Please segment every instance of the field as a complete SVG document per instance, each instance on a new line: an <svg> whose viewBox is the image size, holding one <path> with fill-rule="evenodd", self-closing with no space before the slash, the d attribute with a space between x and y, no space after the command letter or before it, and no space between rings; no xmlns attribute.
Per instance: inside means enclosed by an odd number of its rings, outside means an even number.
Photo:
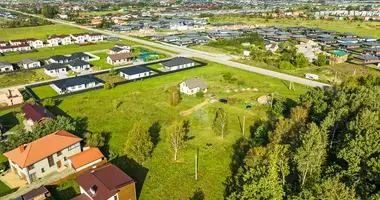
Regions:
<svg viewBox="0 0 380 200"><path fill-rule="evenodd" d="M362 36L373 36L379 38L380 36L380 22L366 22L354 21L336 20L332 21L322 20L315 20L293 19L271 19L265 20L267 19L260 18L253 16L229 15L217 15L213 17L208 21L212 23L235 22L242 22L246 23L250 25L256 25L260 26L264 25L269 26L296 26L317 27L329 30L335 30L341 32L350 32L355 33Z"/></svg>
<svg viewBox="0 0 380 200"><path fill-rule="evenodd" d="M295 100L307 89L303 86L295 85L296 91L288 90L288 85L283 81L209 62L208 66L118 86L111 90L98 90L63 98L58 107L52 110L56 114L65 114L85 122L88 131L95 132L103 132L110 135L107 148L111 155L119 155L118 157L112 156L111 161L137 181L137 191L140 199L189 199L197 189L204 193L206 199L223 199L224 187L223 183L230 174L230 165L234 150L241 135L238 119L246 115L246 135L249 134L249 128L256 120L266 120L268 107L257 104L256 100L259 96L272 93ZM167 98L167 91L171 86L175 86L185 79L197 76L201 78L209 85L209 94L214 94L219 98L235 98L235 104L224 104L217 102L208 104L186 117L182 118L178 115L182 111L187 110L204 101L204 99L191 96L182 95L182 102L176 107L169 106ZM141 120L151 132L157 142L152 157L141 166L126 156L124 152L124 145L133 124ZM190 124L189 140L184 151L179 156L179 161L174 162L167 135L166 127L176 119L188 119ZM211 125L216 109L223 107L229 112L230 126L230 133L223 139L212 132ZM199 148L199 163L200 169L198 182L194 180L194 156L197 148ZM226 73L231 73L238 82L228 82L222 76ZM258 88L258 92L240 90L244 88ZM245 109L246 104L253 105L253 109ZM238 92L228 92L228 90L240 89Z"/></svg>
<svg viewBox="0 0 380 200"><path fill-rule="evenodd" d="M27 84L40 81L54 79L44 73L44 69L35 69L37 70L32 70L16 72L14 73L0 74L0 86L1 88L18 85Z"/></svg>
<svg viewBox="0 0 380 200"><path fill-rule="evenodd" d="M34 38L38 39L45 40L49 37L47 36L66 34L78 33L82 33L86 32L85 30L69 26L63 25L47 25L45 26L28 27L16 28L3 28L0 32L0 36L1 40L23 39L26 38Z"/></svg>
<svg viewBox="0 0 380 200"><path fill-rule="evenodd" d="M36 95L40 98L44 98L56 96L59 94L49 85L44 85L46 86L43 86L32 88L32 90L35 94Z"/></svg>
<svg viewBox="0 0 380 200"><path fill-rule="evenodd" d="M114 67L114 66L107 63L107 58L109 54L106 52L103 52L99 53L94 53L96 54L93 54L97 56L101 58L99 60L91 61L90 63L98 70L110 69L110 68Z"/></svg>

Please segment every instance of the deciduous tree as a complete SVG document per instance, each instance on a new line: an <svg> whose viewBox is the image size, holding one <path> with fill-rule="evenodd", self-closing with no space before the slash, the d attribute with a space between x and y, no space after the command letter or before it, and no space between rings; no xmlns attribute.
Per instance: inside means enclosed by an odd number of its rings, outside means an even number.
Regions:
<svg viewBox="0 0 380 200"><path fill-rule="evenodd" d="M216 112L212 127L215 132L223 138L224 138L225 135L228 134L229 130L228 123L228 114L226 110L222 108L219 108Z"/></svg>
<svg viewBox="0 0 380 200"><path fill-rule="evenodd" d="M125 144L125 151L127 155L128 156L134 159L139 163L142 164L151 154L153 149L153 145L151 137L146 127L141 123L136 123L129 133L128 136L129 137Z"/></svg>

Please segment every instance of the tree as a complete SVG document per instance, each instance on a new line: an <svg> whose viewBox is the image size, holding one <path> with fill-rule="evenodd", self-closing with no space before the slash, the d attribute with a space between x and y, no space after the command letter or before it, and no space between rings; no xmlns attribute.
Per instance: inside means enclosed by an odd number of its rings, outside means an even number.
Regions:
<svg viewBox="0 0 380 200"><path fill-rule="evenodd" d="M296 66L298 68L303 68L308 66L309 65L309 61L308 60L304 55L305 54L300 53L296 55L293 62L294 66Z"/></svg>
<svg viewBox="0 0 380 200"><path fill-rule="evenodd" d="M317 56L317 61L316 59L315 64L319 66L323 66L329 63L327 61L327 56L321 53L320 52Z"/></svg>
<svg viewBox="0 0 380 200"><path fill-rule="evenodd" d="M54 99L50 98L48 98L44 100L43 101L42 103L44 107L50 108L54 107L56 103Z"/></svg>
<svg viewBox="0 0 380 200"><path fill-rule="evenodd" d="M183 124L183 122L178 121L174 121L171 126L169 126L168 130L170 134L170 142L172 149L173 147L174 155L174 159L176 162L177 158L177 155L180 150L182 150L185 145L185 139L186 133Z"/></svg>
<svg viewBox="0 0 380 200"><path fill-rule="evenodd" d="M47 4L48 5L44 5L42 9L42 15L47 18L55 18L59 12L59 10L58 6L51 6Z"/></svg>
<svg viewBox="0 0 380 200"><path fill-rule="evenodd" d="M331 178L326 179L328 180L323 180L321 184L316 184L313 189L314 191L314 196L318 199L343 200L353 200L357 199L355 196L355 191L351 188L347 187L344 183L340 182L338 178L334 177Z"/></svg>
<svg viewBox="0 0 380 200"><path fill-rule="evenodd" d="M168 96L169 100L169 104L172 106L177 106L180 102L181 98L179 89L178 88L173 86L169 90L169 94Z"/></svg>
<svg viewBox="0 0 380 200"><path fill-rule="evenodd" d="M225 135L228 134L229 129L228 124L228 115L226 110L222 108L219 108L216 113L215 116L212 127L213 127L214 132L221 136L223 139Z"/></svg>
<svg viewBox="0 0 380 200"><path fill-rule="evenodd" d="M91 147L101 147L105 145L105 134L97 132L93 133L86 133L85 135L86 143Z"/></svg>
<svg viewBox="0 0 380 200"><path fill-rule="evenodd" d="M147 129L142 123L136 123L132 129L129 133L128 137L129 137L125 144L125 153L129 156L134 159L139 163L142 164L151 155L153 148L153 143L150 135Z"/></svg>
<svg viewBox="0 0 380 200"><path fill-rule="evenodd" d="M289 70L294 69L294 66L288 61L281 61L279 65L279 69L284 69Z"/></svg>

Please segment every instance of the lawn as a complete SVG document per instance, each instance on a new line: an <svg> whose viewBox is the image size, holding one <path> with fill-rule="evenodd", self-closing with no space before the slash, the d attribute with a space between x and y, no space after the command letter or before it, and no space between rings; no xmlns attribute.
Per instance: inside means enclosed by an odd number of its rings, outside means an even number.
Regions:
<svg viewBox="0 0 380 200"><path fill-rule="evenodd" d="M19 107L13 108L5 110L0 110L0 122L2 122L4 128L8 131L15 131L17 130L19 126L23 127L23 122L22 124L23 118L23 117L24 116L15 114L21 111L21 106ZM0 162L2 162L4 161L2 156L0 156Z"/></svg>
<svg viewBox="0 0 380 200"><path fill-rule="evenodd" d="M94 53L96 54L93 54L97 56L101 58L99 60L91 61L90 63L98 70L109 69L115 67L112 65L107 63L107 58L109 54L106 52L103 52L99 53Z"/></svg>
<svg viewBox="0 0 380 200"><path fill-rule="evenodd" d="M33 91L35 95L37 95L40 99L50 97L57 96L58 94L50 85L46 85L44 86L36 87L32 88L32 92Z"/></svg>
<svg viewBox="0 0 380 200"><path fill-rule="evenodd" d="M105 82L112 82L114 83L119 82L124 80L126 80L122 78L119 74L118 72L116 75L112 75L112 76L107 73L104 74L96 75L96 77L104 81Z"/></svg>
<svg viewBox="0 0 380 200"><path fill-rule="evenodd" d="M51 193L55 200L66 200L71 199L80 194L80 190L79 185L74 181L76 180L69 180L67 181L57 185L47 186L47 188Z"/></svg>
<svg viewBox="0 0 380 200"><path fill-rule="evenodd" d="M44 69L38 69L34 70L22 71L12 73L2 74L0 76L0 87L2 88L6 87L19 85L32 83L34 82L48 80L54 78L49 76L44 73Z"/></svg>
<svg viewBox="0 0 380 200"><path fill-rule="evenodd" d="M44 40L46 40L48 36L55 35L68 34L79 33L83 33L87 31L82 29L81 29L70 26L62 25L60 25L56 24L58 25L49 25L32 27L12 28L3 28L0 32L0 36L1 40L23 39L26 38L34 38Z"/></svg>
<svg viewBox="0 0 380 200"><path fill-rule="evenodd" d="M209 62L208 66L131 83L119 86L111 90L98 90L63 98L61 103L52 111L56 114L64 113L74 118L79 118L87 123L87 130L93 132L104 132L110 134L109 145L109 152L120 156L116 158L112 157L111 161L121 168L129 175L137 181L137 191L140 199L189 199L198 188L205 194L205 199L222 199L225 187L223 183L230 174L230 166L233 153L233 147L241 137L241 133L238 123L238 117L246 116L246 133L249 134L249 126L258 120L267 119L267 106L257 105L256 100L259 96L272 93L295 100L307 89L303 86L295 85L296 91L289 90L287 83L277 79ZM183 119L189 120L190 124L189 140L184 151L180 153L178 162L173 162L173 155L167 137L166 127L176 119L180 119L179 112L187 110L204 101L204 99L191 96L182 95L182 102L176 107L169 106L167 98L167 91L171 86L175 86L184 80L196 76L202 78L209 86L209 94L214 94L221 98L235 98L236 104L222 104L218 102L206 105ZM128 137L129 131L135 123L141 121L154 132L158 134L157 144L153 152L152 158L148 159L142 166L137 164L132 160L126 157L124 153L124 144ZM230 133L223 139L212 132L211 125L216 109L223 107L229 112L230 126ZM194 158L197 147L199 150L199 165L200 169L198 182L194 180ZM223 77L223 73L230 73L239 81L232 83L225 81ZM245 88L257 88L259 92L249 91L229 92L225 91ZM243 106L247 103L253 105L253 109L248 110Z"/></svg>
<svg viewBox="0 0 380 200"><path fill-rule="evenodd" d="M380 22L366 22L354 21L336 20L332 21L320 20L291 19L284 18L282 19L269 19L267 20L262 18L258 18L254 16L230 15L216 15L210 19L210 23L235 22L242 22L246 23L250 25L254 25L281 26L296 26L317 27L329 30L335 30L341 32L350 32L355 33L359 35L366 36L370 35L379 38L380 36Z"/></svg>
<svg viewBox="0 0 380 200"><path fill-rule="evenodd" d="M13 190L6 185L6 184L1 181L0 182L0 197L3 196L7 195L8 194L13 192Z"/></svg>

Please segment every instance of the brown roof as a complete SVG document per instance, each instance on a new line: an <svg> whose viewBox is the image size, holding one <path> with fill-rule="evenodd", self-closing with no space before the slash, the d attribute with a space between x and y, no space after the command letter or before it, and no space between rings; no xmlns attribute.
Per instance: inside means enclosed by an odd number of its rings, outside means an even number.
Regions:
<svg viewBox="0 0 380 200"><path fill-rule="evenodd" d="M128 53L123 53L119 54L109 55L110 59L114 61L116 60L127 59L136 57L132 55L134 54Z"/></svg>
<svg viewBox="0 0 380 200"><path fill-rule="evenodd" d="M94 200L102 200L107 199L113 196L118 193L118 189L135 182L134 180L113 164L109 163L105 165L92 171L89 171L81 175L75 179L76 181L90 197ZM94 195L91 191L90 192L91 188L95 188L96 191Z"/></svg>
<svg viewBox="0 0 380 200"><path fill-rule="evenodd" d="M80 195L73 198L70 200L92 200L85 194L84 193L80 194Z"/></svg>
<svg viewBox="0 0 380 200"><path fill-rule="evenodd" d="M89 149L84 151L80 153L74 155L68 158L71 162L75 169L76 169L92 162L96 161L96 160L104 158L104 156L100 151L98 148L91 148Z"/></svg>
<svg viewBox="0 0 380 200"><path fill-rule="evenodd" d="M204 81L199 78L191 78L193 79L189 79L184 81L189 89L197 88L199 87L201 89L206 89L208 88Z"/></svg>
<svg viewBox="0 0 380 200"><path fill-rule="evenodd" d="M43 186L40 187L35 189L34 189L23 195L22 196L24 200L31 200L35 197L42 195L46 196L49 195L49 191Z"/></svg>
<svg viewBox="0 0 380 200"><path fill-rule="evenodd" d="M57 35L49 37L49 39L59 38L63 38L70 37L69 35Z"/></svg>
<svg viewBox="0 0 380 200"><path fill-rule="evenodd" d="M55 116L48 110L42 106L38 104L34 103L35 104L26 103L22 108L22 110L25 114L25 119L30 119L34 121L39 121L43 119L50 118L55 118Z"/></svg>
<svg viewBox="0 0 380 200"><path fill-rule="evenodd" d="M46 136L36 140L12 150L3 154L10 160L18 165L22 168L29 166L55 153L68 147L81 141L82 139L64 130L60 130Z"/></svg>

